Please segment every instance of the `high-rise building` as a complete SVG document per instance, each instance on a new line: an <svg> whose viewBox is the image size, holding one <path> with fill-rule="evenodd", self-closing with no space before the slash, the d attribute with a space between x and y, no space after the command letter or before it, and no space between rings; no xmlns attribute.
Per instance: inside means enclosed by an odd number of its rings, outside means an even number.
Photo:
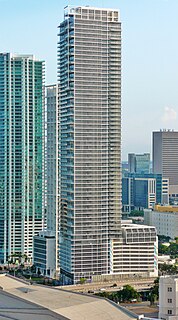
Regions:
<svg viewBox="0 0 178 320"><path fill-rule="evenodd" d="M1 53L0 56L0 258L1 262L6 262L13 254L25 254L29 257L32 257L33 249L33 237L43 226L44 202L44 100L44 62L36 60L33 55L13 55L9 53Z"/></svg>
<svg viewBox="0 0 178 320"><path fill-rule="evenodd" d="M178 133L177 131L165 130L161 130L157 132L153 132L153 173L161 173L163 177L169 179L169 186L170 190L169 191L170 197L176 198L177 202L178 200L178 146Z"/></svg>
<svg viewBox="0 0 178 320"><path fill-rule="evenodd" d="M45 185L46 187L45 191L46 199L46 222L45 229L39 235L35 236L34 241L34 264L36 265L36 269L40 271L43 275L48 276L52 278L57 278L59 275L59 228L60 206L60 188L59 171L60 167L59 144L59 128L60 130L59 121L59 86L55 84L46 86L46 133L45 155L46 181ZM51 249L54 244L53 250Z"/></svg>
<svg viewBox="0 0 178 320"><path fill-rule="evenodd" d="M50 85L46 86L46 94L47 116L47 135L46 154L47 184L46 182L47 194L47 229L54 231L58 233L59 227L59 198L60 194L59 171L59 164L60 159L59 154L59 103L58 105L59 99L59 94L58 85Z"/></svg>
<svg viewBox="0 0 178 320"><path fill-rule="evenodd" d="M150 155L149 153L139 154L129 153L128 156L128 171L131 173L135 173L142 174L146 173L146 174L150 173Z"/></svg>
<svg viewBox="0 0 178 320"><path fill-rule="evenodd" d="M96 275L110 274L111 270L110 255L112 254L110 250L112 240L121 238L121 110L121 24L118 10L78 6L80 7L66 7L64 11L64 21L60 24L58 50L60 89L61 165L61 196L60 251L60 270L64 282L75 283L82 278L90 279Z"/></svg>

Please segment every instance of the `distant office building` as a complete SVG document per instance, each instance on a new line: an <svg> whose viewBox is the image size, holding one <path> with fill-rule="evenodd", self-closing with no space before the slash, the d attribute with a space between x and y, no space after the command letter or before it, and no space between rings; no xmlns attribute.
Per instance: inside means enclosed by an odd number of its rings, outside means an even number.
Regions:
<svg viewBox="0 0 178 320"><path fill-rule="evenodd" d="M60 264L61 276L66 283L76 283L82 278L91 279L92 275L110 274L110 263L109 256L111 239L121 237L121 24L118 10L79 6L77 7L66 7L64 11L64 20L60 25L58 50L60 87L60 121L61 129L60 133L61 141L61 207L60 240Z"/></svg>
<svg viewBox="0 0 178 320"><path fill-rule="evenodd" d="M178 132L169 130L161 130L158 132L153 132L153 173L158 173L162 174L163 178L169 179L169 184L170 188L169 192L171 196L172 199L176 198L178 201Z"/></svg>
<svg viewBox="0 0 178 320"><path fill-rule="evenodd" d="M139 154L130 153L129 155L128 153L128 172L132 173L145 174L143 173L147 174L150 173L150 155L149 153Z"/></svg>
<svg viewBox="0 0 178 320"><path fill-rule="evenodd" d="M159 319L172 320L177 320L178 318L178 276L176 275L167 275L165 276L161 276L159 280Z"/></svg>
<svg viewBox="0 0 178 320"><path fill-rule="evenodd" d="M122 176L124 176L124 174L128 172L128 162L126 161L122 161Z"/></svg>
<svg viewBox="0 0 178 320"><path fill-rule="evenodd" d="M134 179L131 177L126 177L126 176L122 178L122 211L125 212L131 212L134 208L134 200L133 187Z"/></svg>
<svg viewBox="0 0 178 320"><path fill-rule="evenodd" d="M59 227L60 197L60 191L59 170L60 166L59 147L59 112L60 114L59 105L59 89L58 85L47 85L46 88L46 105L47 109L46 128L47 132L46 141L46 159L45 163L46 173L46 204L47 202L46 215L47 224L46 226L47 230L40 233L38 239L37 235L34 239L34 245L35 249L34 254L34 262L38 270L43 274L50 277L55 277L55 278L59 276ZM43 245L43 255L46 247L45 256L46 254L45 263L42 264L39 256L41 247L38 248L38 244ZM54 243L55 249L48 253L48 248L52 248L48 244ZM50 260L55 261L55 268L52 262L51 265L47 262ZM55 257L52 256L52 253L55 254Z"/></svg>
<svg viewBox="0 0 178 320"><path fill-rule="evenodd" d="M149 227L149 226L133 224L122 221L122 241L116 240L112 240L112 257L111 262L112 266L113 274L118 273L121 275L138 275L147 277L158 276L158 244L155 227Z"/></svg>
<svg viewBox="0 0 178 320"><path fill-rule="evenodd" d="M36 60L33 55L13 55L9 53L1 53L0 56L0 154L0 262L6 262L13 254L20 253L25 254L29 257L32 257L33 251L33 236L39 232L43 227L44 207L44 108L44 62Z"/></svg>
<svg viewBox="0 0 178 320"><path fill-rule="evenodd" d="M122 179L122 207L124 212L129 212L133 210L142 210L145 208L153 208L155 204L159 203L160 204L169 204L169 181L166 179L162 179L162 174L141 174L127 173Z"/></svg>
<svg viewBox="0 0 178 320"><path fill-rule="evenodd" d="M144 221L145 225L154 226L157 230L158 235L162 235L167 236L173 239L178 236L178 207L168 206L160 206L156 205L154 210L150 210L146 209L144 211Z"/></svg>
<svg viewBox="0 0 178 320"><path fill-rule="evenodd" d="M156 179L149 178L125 177L123 178L122 179L122 197L123 211L128 212L132 211L133 210L141 210L144 208L152 208L153 206L156 202Z"/></svg>

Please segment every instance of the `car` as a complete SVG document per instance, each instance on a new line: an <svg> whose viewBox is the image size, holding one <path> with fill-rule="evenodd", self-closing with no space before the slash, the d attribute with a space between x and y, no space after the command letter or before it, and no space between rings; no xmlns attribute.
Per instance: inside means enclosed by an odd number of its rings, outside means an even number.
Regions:
<svg viewBox="0 0 178 320"><path fill-rule="evenodd" d="M117 287L117 284L115 283L110 287Z"/></svg>

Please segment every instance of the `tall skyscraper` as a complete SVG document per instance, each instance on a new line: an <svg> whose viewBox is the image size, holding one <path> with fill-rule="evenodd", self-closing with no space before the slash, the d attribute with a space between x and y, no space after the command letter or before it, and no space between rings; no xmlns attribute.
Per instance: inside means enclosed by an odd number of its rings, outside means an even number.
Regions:
<svg viewBox="0 0 178 320"><path fill-rule="evenodd" d="M178 200L178 133L177 131L169 130L161 130L157 132L153 132L153 173L161 173L163 177L169 179L169 191L170 197L177 198L177 202Z"/></svg>
<svg viewBox="0 0 178 320"><path fill-rule="evenodd" d="M111 243L113 239L119 239L121 235L121 105L121 24L118 10L87 7L66 7L64 11L64 21L60 24L58 50L60 89L61 161L61 203L60 256L61 275L64 282L75 283L82 278L90 279L94 276L111 273Z"/></svg>
<svg viewBox="0 0 178 320"><path fill-rule="evenodd" d="M129 153L128 156L128 171L131 173L145 174L149 174L150 172L150 155L149 153L139 154Z"/></svg>
<svg viewBox="0 0 178 320"><path fill-rule="evenodd" d="M14 253L21 253L31 257L33 252L33 237L38 231L42 229L44 204L44 99L44 62L36 60L32 55L13 55L9 53L1 53L0 56L0 262L6 262Z"/></svg>
<svg viewBox="0 0 178 320"><path fill-rule="evenodd" d="M59 137L60 124L59 121L59 86L55 84L53 85L47 85L45 90L46 102L46 112L45 129L46 133L45 142L45 208L46 206L45 215L46 220L45 223L45 228L39 234L34 237L34 253L33 260L37 271L39 271L45 276L53 278L59 278L59 240L60 206L60 181L59 177L60 163L60 150L59 146L60 142Z"/></svg>
<svg viewBox="0 0 178 320"><path fill-rule="evenodd" d="M60 194L59 173L59 164L60 166L59 158L60 160L59 153L59 111L58 104L59 94L58 85L50 85L46 86L47 118L47 129L46 158L47 180L46 184L47 188L47 229L53 231L58 232L59 226L59 198Z"/></svg>

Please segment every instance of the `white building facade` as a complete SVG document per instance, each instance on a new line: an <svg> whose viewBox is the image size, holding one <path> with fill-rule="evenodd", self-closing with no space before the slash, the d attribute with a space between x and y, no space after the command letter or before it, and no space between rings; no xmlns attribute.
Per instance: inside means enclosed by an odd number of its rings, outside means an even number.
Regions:
<svg viewBox="0 0 178 320"><path fill-rule="evenodd" d="M118 274L134 276L149 277L154 277L158 276L158 243L157 238L156 231L155 227L148 227L150 226L132 224L127 222L122 222L122 240L111 240L111 262L112 270L113 274Z"/></svg>
<svg viewBox="0 0 178 320"><path fill-rule="evenodd" d="M144 209L144 224L146 225L153 226L156 228L157 232L158 235L162 235L167 236L173 239L178 236L178 208L173 207L169 206L162 207L156 206L158 210Z"/></svg>
<svg viewBox="0 0 178 320"><path fill-rule="evenodd" d="M172 276L166 275L168 276L161 276L159 280L159 317L160 319L171 320L178 320L178 276Z"/></svg>
<svg viewBox="0 0 178 320"><path fill-rule="evenodd" d="M60 257L61 275L64 283L76 283L82 278L91 279L91 275L110 274L109 252L110 240L121 237L121 24L118 10L78 6L80 7L66 7L64 13L64 21L60 24L58 50L60 90L60 102L61 144L60 148L61 154L61 207L60 242Z"/></svg>

